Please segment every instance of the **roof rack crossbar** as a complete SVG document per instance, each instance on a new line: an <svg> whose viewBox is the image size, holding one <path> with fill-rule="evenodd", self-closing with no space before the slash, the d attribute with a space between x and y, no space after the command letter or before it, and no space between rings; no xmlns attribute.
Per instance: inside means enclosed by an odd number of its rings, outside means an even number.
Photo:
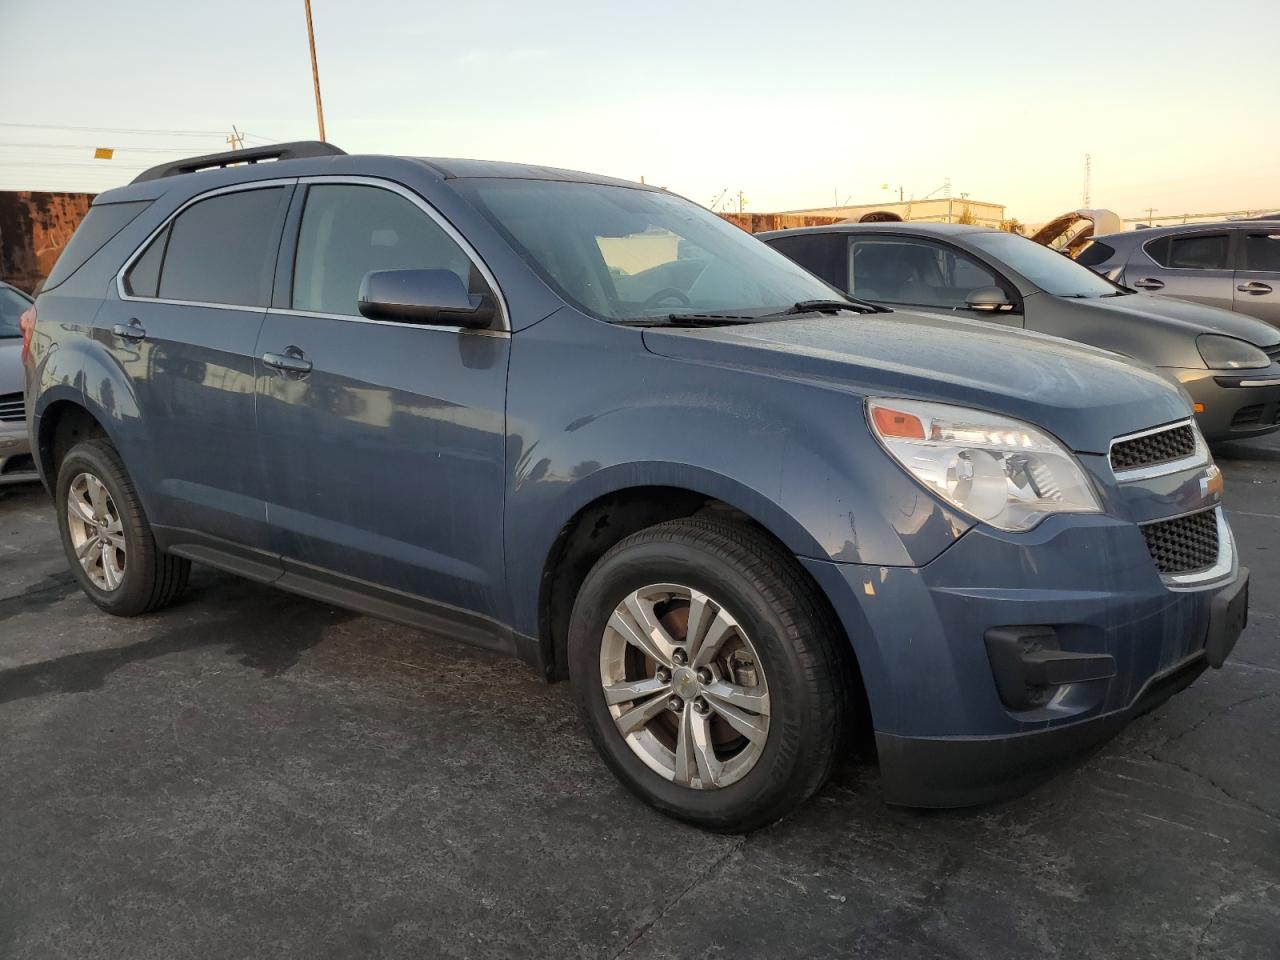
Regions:
<svg viewBox="0 0 1280 960"><path fill-rule="evenodd" d="M239 164L255 164L259 162L345 155L345 151L329 143L321 141L300 141L287 143L242 149L194 157L155 166L142 172L132 182L137 183L212 169L217 169Z"/></svg>

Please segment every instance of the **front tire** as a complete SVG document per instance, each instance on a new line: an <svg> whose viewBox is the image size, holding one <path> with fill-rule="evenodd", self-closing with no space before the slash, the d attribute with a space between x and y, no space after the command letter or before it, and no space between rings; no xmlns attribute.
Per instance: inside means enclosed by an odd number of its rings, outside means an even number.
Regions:
<svg viewBox="0 0 1280 960"><path fill-rule="evenodd" d="M850 675L844 639L823 599L786 550L758 529L741 522L692 518L661 523L625 538L604 555L586 577L575 602L569 630L569 667L574 696L595 745L618 778L642 799L669 815L717 831L746 832L774 822L796 809L824 784L845 741Z"/></svg>
<svg viewBox="0 0 1280 960"><path fill-rule="evenodd" d="M170 604L186 589L191 565L188 560L163 553L158 549L135 489L114 447L105 439L92 439L75 444L62 460L55 485L55 499L62 542L73 573L89 599L109 614L128 617L158 610Z"/></svg>

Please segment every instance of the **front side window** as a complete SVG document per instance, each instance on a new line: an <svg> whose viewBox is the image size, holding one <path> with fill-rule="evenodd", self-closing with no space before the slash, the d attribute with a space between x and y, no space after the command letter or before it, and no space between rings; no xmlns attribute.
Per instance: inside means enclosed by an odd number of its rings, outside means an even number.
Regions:
<svg viewBox="0 0 1280 960"><path fill-rule="evenodd" d="M483 284L466 254L441 226L405 197L378 187L350 184L310 185L298 237L291 302L294 310L359 317L357 301L362 280L371 271L402 269L444 269L456 273L472 292L483 292Z"/></svg>
<svg viewBox="0 0 1280 960"><path fill-rule="evenodd" d="M880 302L952 309L965 308L970 295L979 288L1001 287L993 272L950 248L930 243L900 238L855 239L849 249L849 293L858 298Z"/></svg>
<svg viewBox="0 0 1280 960"><path fill-rule="evenodd" d="M493 178L478 178L449 181L501 232L518 255L568 302L605 320L639 320L664 317L673 313L760 314L785 310L800 301L838 297L837 292L761 241L701 207L667 192L593 183Z"/></svg>
<svg viewBox="0 0 1280 960"><path fill-rule="evenodd" d="M1119 287L1067 256L1029 239L1010 233L992 231L967 235L967 242L1014 272L1020 274L1045 292L1054 296L1086 299L1116 295L1122 292Z"/></svg>
<svg viewBox="0 0 1280 960"><path fill-rule="evenodd" d="M1173 269L1210 270L1229 269L1229 235L1225 233L1166 236L1149 242L1144 248L1149 256L1159 265Z"/></svg>
<svg viewBox="0 0 1280 960"><path fill-rule="evenodd" d="M19 322L22 314L31 306L31 302L14 290L8 287L0 285L0 339L17 338L22 336Z"/></svg>
<svg viewBox="0 0 1280 960"><path fill-rule="evenodd" d="M264 307L269 304L279 233L288 192L280 187L241 190L199 201L184 210L152 240L124 277L127 292L132 296L191 302Z"/></svg>
<svg viewBox="0 0 1280 960"><path fill-rule="evenodd" d="M1243 270L1280 273L1280 231L1248 233L1245 239Z"/></svg>

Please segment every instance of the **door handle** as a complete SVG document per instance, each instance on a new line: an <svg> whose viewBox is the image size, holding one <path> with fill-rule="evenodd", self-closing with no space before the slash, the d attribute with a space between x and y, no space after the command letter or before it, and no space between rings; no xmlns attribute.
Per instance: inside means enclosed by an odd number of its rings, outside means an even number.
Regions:
<svg viewBox="0 0 1280 960"><path fill-rule="evenodd" d="M142 341L146 338L146 332L137 319L133 317L126 326L126 324L117 324L113 325L112 330L113 335L134 343Z"/></svg>
<svg viewBox="0 0 1280 960"><path fill-rule="evenodd" d="M267 366L285 373L300 376L304 376L310 373L313 368L312 362L306 359L302 350L295 346L290 346L282 353L266 353L262 355L262 362Z"/></svg>
<svg viewBox="0 0 1280 960"><path fill-rule="evenodd" d="M1162 289L1165 285L1162 281L1152 278L1144 278L1134 282L1132 286L1145 290L1155 290Z"/></svg>
<svg viewBox="0 0 1280 960"><path fill-rule="evenodd" d="M1237 291L1254 295L1259 295L1271 293L1273 289L1269 284L1254 281L1240 284L1236 287Z"/></svg>

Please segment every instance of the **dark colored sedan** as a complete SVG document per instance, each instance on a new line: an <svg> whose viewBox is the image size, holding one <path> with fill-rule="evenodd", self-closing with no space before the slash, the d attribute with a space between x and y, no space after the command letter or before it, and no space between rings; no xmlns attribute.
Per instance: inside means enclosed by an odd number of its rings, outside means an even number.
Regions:
<svg viewBox="0 0 1280 960"><path fill-rule="evenodd" d="M1141 361L1181 384L1191 395L1202 431L1211 441L1254 436L1280 429L1280 331L1253 318L1199 304L1135 293L1054 251L1016 235L981 227L916 223L838 225L763 233L757 236L831 284L857 298L892 307L945 312L1086 343ZM992 356L993 371L999 368L1000 357Z"/></svg>

